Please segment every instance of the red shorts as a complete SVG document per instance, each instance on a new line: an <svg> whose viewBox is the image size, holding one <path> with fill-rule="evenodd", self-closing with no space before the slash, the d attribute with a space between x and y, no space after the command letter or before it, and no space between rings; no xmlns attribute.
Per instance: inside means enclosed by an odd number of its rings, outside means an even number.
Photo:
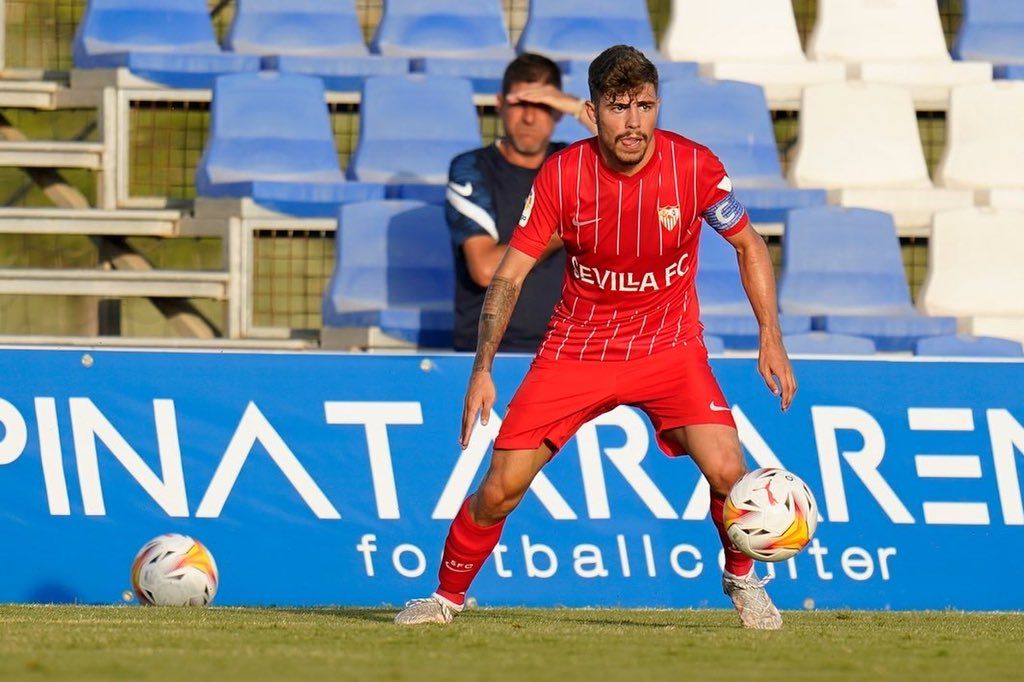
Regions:
<svg viewBox="0 0 1024 682"><path fill-rule="evenodd" d="M683 426L697 424L723 424L735 428L735 423L723 394L709 366L707 351L700 339L695 337L686 344L636 360L607 362L563 360L535 358L529 371L511 401L494 444L495 449L512 450L533 450L546 442L556 453L584 423L620 405L629 405L641 409L652 421L660 448L671 457L686 454L677 444L663 437L665 432Z"/></svg>

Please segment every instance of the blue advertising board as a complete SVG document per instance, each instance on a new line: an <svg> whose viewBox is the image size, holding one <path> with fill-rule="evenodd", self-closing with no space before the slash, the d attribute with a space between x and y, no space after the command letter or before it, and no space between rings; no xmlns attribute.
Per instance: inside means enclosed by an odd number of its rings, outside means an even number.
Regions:
<svg viewBox="0 0 1024 682"><path fill-rule="evenodd" d="M440 549L450 520L482 474L505 405L530 364L527 356L500 357L495 366L500 405L488 427L478 427L466 451L457 444L462 397L472 358L456 355L366 355L8 349L0 352L0 525L4 540L0 601L119 602L128 586L130 561L146 539L168 531L195 535L213 551L221 571L218 604L353 605L397 604L434 589ZM719 358L711 362L732 406L750 466L782 465L806 479L823 513L814 544L790 561L758 569L773 572L772 595L781 608L1024 609L1024 594L994 578L999 565L1019 560L1024 532L1024 362L971 362L796 360L800 391L785 415L759 379L753 359ZM720 586L720 546L708 515L708 489L691 461L662 456L644 415L624 406L589 423L550 463L505 527L503 539L471 590L482 604L726 607Z"/></svg>

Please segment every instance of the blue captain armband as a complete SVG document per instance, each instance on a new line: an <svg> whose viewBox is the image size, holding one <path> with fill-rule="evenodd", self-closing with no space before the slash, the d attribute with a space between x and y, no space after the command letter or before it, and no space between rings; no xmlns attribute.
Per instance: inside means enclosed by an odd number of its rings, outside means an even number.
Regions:
<svg viewBox="0 0 1024 682"><path fill-rule="evenodd" d="M732 192L704 211L703 216L706 222L719 233L724 233L739 224L745 214L745 209Z"/></svg>

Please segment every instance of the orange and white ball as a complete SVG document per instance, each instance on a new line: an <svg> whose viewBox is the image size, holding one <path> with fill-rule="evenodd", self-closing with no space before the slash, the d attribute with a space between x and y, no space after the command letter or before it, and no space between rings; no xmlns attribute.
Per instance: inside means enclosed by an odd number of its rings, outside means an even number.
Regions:
<svg viewBox="0 0 1024 682"><path fill-rule="evenodd" d="M735 546L745 554L757 560L771 562L783 561L799 553L813 537L817 526L818 510L814 497L807 485L792 472L776 468L763 468L749 472L735 484L725 502L723 516L726 532Z"/></svg>
<svg viewBox="0 0 1024 682"><path fill-rule="evenodd" d="M205 606L213 600L218 586L218 570L212 554L199 542L188 536L177 534L166 534L157 537L145 544L136 556L132 565L131 576L134 593L142 604L161 606Z"/></svg>

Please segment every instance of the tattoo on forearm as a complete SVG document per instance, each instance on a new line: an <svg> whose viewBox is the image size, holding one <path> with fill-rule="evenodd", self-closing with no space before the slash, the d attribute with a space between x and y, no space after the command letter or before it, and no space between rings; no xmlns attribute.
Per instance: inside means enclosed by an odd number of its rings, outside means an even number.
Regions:
<svg viewBox="0 0 1024 682"><path fill-rule="evenodd" d="M487 290L483 304L478 329L478 343L473 370L490 371L496 353L506 329L520 293L520 288L513 281L500 277L494 277Z"/></svg>

